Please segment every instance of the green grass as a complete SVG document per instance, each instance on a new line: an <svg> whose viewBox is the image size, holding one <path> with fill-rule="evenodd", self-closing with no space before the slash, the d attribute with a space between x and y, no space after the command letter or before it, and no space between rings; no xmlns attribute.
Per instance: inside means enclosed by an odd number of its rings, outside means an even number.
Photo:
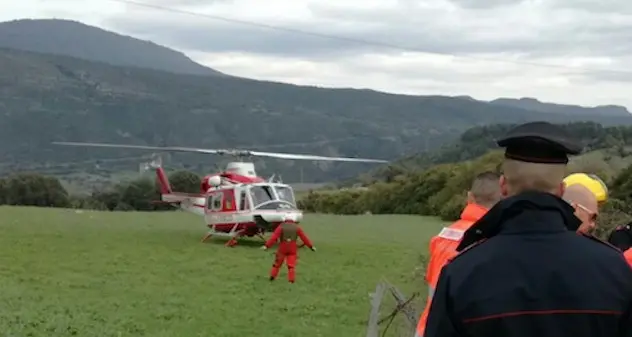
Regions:
<svg viewBox="0 0 632 337"><path fill-rule="evenodd" d="M303 226L319 251L300 250L296 285L287 283L285 268L278 280L271 283L266 279L273 259L272 252L259 251L260 242L252 240L234 248L226 248L220 238L204 244L199 241L204 232L200 219L186 213L102 213L85 211L79 214L72 210L0 207L0 283L0 336L179 336L206 336L345 337L364 336L370 305L369 295L383 276L409 295L414 291L426 292L422 281L412 275L427 247L427 241L442 224L433 218L406 216L347 216L307 215Z"/></svg>

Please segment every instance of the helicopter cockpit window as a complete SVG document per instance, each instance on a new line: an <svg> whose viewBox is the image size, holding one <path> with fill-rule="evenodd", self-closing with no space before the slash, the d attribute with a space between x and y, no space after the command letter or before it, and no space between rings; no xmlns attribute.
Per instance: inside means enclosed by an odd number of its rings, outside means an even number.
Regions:
<svg viewBox="0 0 632 337"><path fill-rule="evenodd" d="M219 193L218 194L214 194L208 197L207 208L214 211L221 210L222 208L223 194Z"/></svg>
<svg viewBox="0 0 632 337"><path fill-rule="evenodd" d="M280 200L288 202L292 204L295 204L293 193L291 188L283 186L276 186L275 188Z"/></svg>
<svg viewBox="0 0 632 337"><path fill-rule="evenodd" d="M274 193L270 186L250 186L250 192L253 202L253 206L259 205L263 203L268 201L275 200Z"/></svg>

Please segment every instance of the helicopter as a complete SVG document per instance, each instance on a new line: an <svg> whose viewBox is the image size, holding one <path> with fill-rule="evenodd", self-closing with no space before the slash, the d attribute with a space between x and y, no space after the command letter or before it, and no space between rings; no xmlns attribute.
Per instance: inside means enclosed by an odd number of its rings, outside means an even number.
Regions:
<svg viewBox="0 0 632 337"><path fill-rule="evenodd" d="M282 222L289 219L299 222L303 219L303 213L297 206L294 192L292 187L273 177L265 179L257 175L254 163L244 160L244 158L261 157L295 160L353 162L376 163L389 163L385 160L344 157L334 157L300 154L252 151L239 149L209 149L171 146L153 146L101 143L77 142L53 142L54 145L91 147L121 148L168 152L183 152L232 156L238 160L227 163L223 171L205 175L201 180L199 193L186 193L173 190L163 167L161 157L154 154L152 161L144 165L144 169L153 169L160 189L161 201L204 218L208 231L200 242L205 242L213 237L228 237L226 247L235 247L240 237L258 237L264 240L264 234L272 231Z"/></svg>

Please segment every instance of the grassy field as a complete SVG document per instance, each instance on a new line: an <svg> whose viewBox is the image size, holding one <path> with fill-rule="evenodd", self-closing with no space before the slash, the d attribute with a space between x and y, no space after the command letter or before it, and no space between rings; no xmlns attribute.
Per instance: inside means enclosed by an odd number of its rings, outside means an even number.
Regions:
<svg viewBox="0 0 632 337"><path fill-rule="evenodd" d="M370 305L369 295L383 276L409 295L414 291L426 292L422 281L413 274L427 248L427 240L442 224L433 218L406 216L345 216L307 215L303 226L319 251L301 250L296 284L286 283L286 269L274 283L266 279L273 259L272 252L259 251L260 241L252 240L234 248L226 248L220 238L203 244L199 241L204 232L199 219L192 215L179 212L167 213L109 213L29 208L0 207L0 283L0 336L176 336L180 337L197 336L354 337L364 336ZM385 315L392 308L384 308Z"/></svg>

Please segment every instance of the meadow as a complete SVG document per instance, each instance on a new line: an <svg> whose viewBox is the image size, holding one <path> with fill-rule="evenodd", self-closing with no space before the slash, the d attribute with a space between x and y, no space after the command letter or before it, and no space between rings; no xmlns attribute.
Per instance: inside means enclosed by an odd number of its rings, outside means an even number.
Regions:
<svg viewBox="0 0 632 337"><path fill-rule="evenodd" d="M413 216L360 216L306 215L302 226L318 248L316 253L302 248L297 269L297 284L287 283L285 268L275 282L268 281L268 272L273 260L273 251L264 252L258 249L262 243L259 239L247 239L234 248L224 247L225 240L217 237L206 243L199 243L205 231L200 218L181 212L147 213L132 212L118 213L18 207L0 207L0 336L125 336L186 337L190 336L241 337L250 335L284 337L357 337L364 336L370 307L369 295L383 276L408 295L416 291L425 294L425 286L417 271L427 250L428 239L439 230L442 223L433 218ZM392 308L384 307L382 313L387 314Z"/></svg>

